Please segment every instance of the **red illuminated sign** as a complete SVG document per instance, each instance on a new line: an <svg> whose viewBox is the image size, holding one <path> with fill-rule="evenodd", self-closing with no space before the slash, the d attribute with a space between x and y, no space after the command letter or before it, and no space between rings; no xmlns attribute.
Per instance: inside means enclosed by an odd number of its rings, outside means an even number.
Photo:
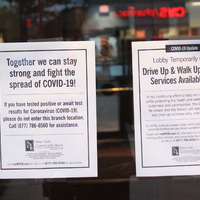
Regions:
<svg viewBox="0 0 200 200"><path fill-rule="evenodd" d="M109 12L109 6L105 5L103 5L99 7L99 12L101 13L105 13Z"/></svg>
<svg viewBox="0 0 200 200"><path fill-rule="evenodd" d="M114 12L117 17L127 18L132 16L137 17L146 17L159 18L163 19L168 18L181 18L185 16L186 14L186 10L185 8L181 6L175 7L170 7L152 8L154 9L147 8L143 10L138 10L133 6L128 6L128 10L122 10L116 11Z"/></svg>
<svg viewBox="0 0 200 200"><path fill-rule="evenodd" d="M32 19L31 18L27 18L26 21L26 25L28 28L32 27Z"/></svg>

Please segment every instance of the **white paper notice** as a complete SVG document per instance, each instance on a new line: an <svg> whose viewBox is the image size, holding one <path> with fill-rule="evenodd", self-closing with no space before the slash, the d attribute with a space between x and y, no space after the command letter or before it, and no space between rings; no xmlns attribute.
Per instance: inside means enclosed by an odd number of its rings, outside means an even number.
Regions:
<svg viewBox="0 0 200 200"><path fill-rule="evenodd" d="M181 40L179 41L141 42L132 42L133 64L134 104L135 132L136 157L136 176L165 176L188 175L200 175L200 40Z"/></svg>
<svg viewBox="0 0 200 200"><path fill-rule="evenodd" d="M97 176L97 152L96 129L96 109L95 74L95 47L94 42L44 42L39 43L30 43L0 44L0 75L1 97L1 163L0 178L47 178L90 177Z"/></svg>

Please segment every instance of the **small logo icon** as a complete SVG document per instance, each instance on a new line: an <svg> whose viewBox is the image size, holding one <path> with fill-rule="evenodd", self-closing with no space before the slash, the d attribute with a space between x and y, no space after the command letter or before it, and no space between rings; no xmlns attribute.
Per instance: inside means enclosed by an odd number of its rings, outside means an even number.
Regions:
<svg viewBox="0 0 200 200"><path fill-rule="evenodd" d="M34 151L34 141L32 140L25 140L25 147L26 151Z"/></svg>
<svg viewBox="0 0 200 200"><path fill-rule="evenodd" d="M179 147L172 147L172 156L179 156Z"/></svg>

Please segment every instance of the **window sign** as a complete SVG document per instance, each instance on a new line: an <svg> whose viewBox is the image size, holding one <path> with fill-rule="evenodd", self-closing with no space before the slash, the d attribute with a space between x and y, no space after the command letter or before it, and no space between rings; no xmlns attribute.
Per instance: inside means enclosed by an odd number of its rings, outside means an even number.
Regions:
<svg viewBox="0 0 200 200"><path fill-rule="evenodd" d="M200 40L181 40L179 41L139 42L132 42L133 69L134 99L135 138L136 152L136 166L137 176L165 176L188 175L200 175L200 55Z"/></svg>
<svg viewBox="0 0 200 200"><path fill-rule="evenodd" d="M168 19L175 18L181 18L185 17L186 13L186 9L182 6L174 7L164 7L156 8L158 7L150 8L141 9L137 10L134 6L127 6L127 9L125 10L118 10L114 12L117 17L125 18L130 17L138 17L142 18L144 17L159 18L163 19L170 18Z"/></svg>
<svg viewBox="0 0 200 200"><path fill-rule="evenodd" d="M47 178L88 177L97 176L97 155L96 132L96 115L95 70L95 47L94 42L42 42L38 43L32 43L0 44L0 61L1 71L0 75L1 91L1 161L0 178Z"/></svg>

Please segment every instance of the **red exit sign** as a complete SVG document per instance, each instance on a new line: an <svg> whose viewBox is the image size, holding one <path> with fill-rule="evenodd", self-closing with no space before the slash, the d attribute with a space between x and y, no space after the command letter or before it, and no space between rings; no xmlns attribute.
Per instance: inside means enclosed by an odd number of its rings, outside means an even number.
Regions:
<svg viewBox="0 0 200 200"><path fill-rule="evenodd" d="M183 18L186 14L186 10L185 8L181 6L175 7L168 7L152 8L154 9L149 8L137 10L134 6L129 6L128 5L127 10L122 10L116 11L114 12L117 17L126 18L133 16L136 17L146 17L159 18L163 19L170 18Z"/></svg>

